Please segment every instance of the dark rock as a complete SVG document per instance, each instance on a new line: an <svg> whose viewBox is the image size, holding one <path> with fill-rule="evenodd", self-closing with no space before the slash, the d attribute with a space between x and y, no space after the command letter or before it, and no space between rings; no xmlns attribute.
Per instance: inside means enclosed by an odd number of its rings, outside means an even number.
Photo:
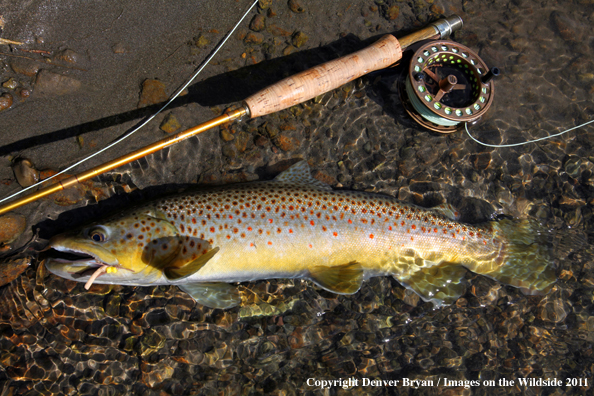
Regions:
<svg viewBox="0 0 594 396"><path fill-rule="evenodd" d="M21 58L16 58L10 61L11 67L15 73L20 74L31 77L36 75L38 72L40 67L40 63L32 60Z"/></svg>
<svg viewBox="0 0 594 396"><path fill-rule="evenodd" d="M244 41L247 44L260 44L262 43L264 38L262 34L260 33L256 33L250 32L245 36Z"/></svg>
<svg viewBox="0 0 594 396"><path fill-rule="evenodd" d="M266 27L266 18L262 15L256 15L251 21L249 27L250 29L254 31L259 32L265 29Z"/></svg>
<svg viewBox="0 0 594 396"><path fill-rule="evenodd" d="M36 88L35 92L44 95L64 95L72 93L78 90L81 86L81 82L78 80L72 77L51 72L47 70L42 70L37 74L36 83Z"/></svg>
<svg viewBox="0 0 594 396"><path fill-rule="evenodd" d="M292 43L296 48L300 48L302 46L308 41L309 37L304 33L300 31L298 31L293 35L292 39Z"/></svg>
<svg viewBox="0 0 594 396"><path fill-rule="evenodd" d="M299 3L297 0L289 0L288 3L289 9L294 12L297 13L303 13L305 10Z"/></svg>

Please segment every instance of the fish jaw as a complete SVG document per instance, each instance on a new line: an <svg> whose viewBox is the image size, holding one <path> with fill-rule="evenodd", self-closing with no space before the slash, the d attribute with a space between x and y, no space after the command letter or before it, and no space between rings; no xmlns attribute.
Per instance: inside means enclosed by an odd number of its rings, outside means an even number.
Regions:
<svg viewBox="0 0 594 396"><path fill-rule="evenodd" d="M163 279L163 268L177 256L177 229L167 221L156 217L151 213L133 212L114 217L104 222L92 224L79 230L58 235L50 240L48 248L69 255L68 259L60 258L51 258L46 261L46 266L50 272L64 278L86 283L85 288L89 288L94 283L145 286L155 284Z"/></svg>

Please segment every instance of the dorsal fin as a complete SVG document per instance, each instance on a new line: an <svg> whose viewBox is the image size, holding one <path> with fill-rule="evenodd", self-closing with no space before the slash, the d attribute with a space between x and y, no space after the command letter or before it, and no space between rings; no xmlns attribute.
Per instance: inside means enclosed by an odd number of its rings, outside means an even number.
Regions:
<svg viewBox="0 0 594 396"><path fill-rule="evenodd" d="M304 160L298 162L275 177L274 181L284 183L293 184L311 187L327 191L332 191L331 187L325 183L316 179L311 176L310 168L306 161Z"/></svg>

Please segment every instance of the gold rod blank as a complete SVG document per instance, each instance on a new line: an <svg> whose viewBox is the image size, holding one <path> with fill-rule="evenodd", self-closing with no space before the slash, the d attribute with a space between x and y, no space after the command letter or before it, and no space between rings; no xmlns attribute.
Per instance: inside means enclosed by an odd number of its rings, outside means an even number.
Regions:
<svg viewBox="0 0 594 396"><path fill-rule="evenodd" d="M45 187L35 192L0 207L0 215L10 211L26 204L37 200L104 173L144 157L193 136L225 123L230 122L242 117L247 114L247 110L243 107L224 114L213 119L145 147L96 167Z"/></svg>

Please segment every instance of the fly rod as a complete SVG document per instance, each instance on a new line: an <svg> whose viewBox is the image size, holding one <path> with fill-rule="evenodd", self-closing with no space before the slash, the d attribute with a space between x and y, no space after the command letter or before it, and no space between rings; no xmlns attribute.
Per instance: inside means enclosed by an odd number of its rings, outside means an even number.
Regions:
<svg viewBox="0 0 594 396"><path fill-rule="evenodd" d="M254 118L270 114L301 103L332 90L373 71L384 69L398 62L402 57L402 51L413 44L425 40L446 39L452 32L461 29L463 22L459 16L454 15L435 22L420 30L398 39L391 34L385 35L376 42L365 48L356 52L322 64L282 80L256 93L244 100L239 108L226 112L220 116L123 156L40 189L21 198L0 207L0 215L24 205L92 178L156 152L160 150L225 123L241 119L246 116Z"/></svg>

